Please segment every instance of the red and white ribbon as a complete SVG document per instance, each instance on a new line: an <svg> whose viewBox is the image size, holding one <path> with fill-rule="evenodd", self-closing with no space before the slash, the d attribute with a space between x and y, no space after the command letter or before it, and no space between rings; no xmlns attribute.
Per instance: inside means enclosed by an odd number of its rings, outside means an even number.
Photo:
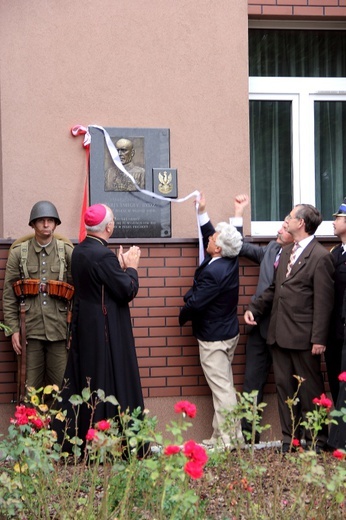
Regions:
<svg viewBox="0 0 346 520"><path fill-rule="evenodd" d="M77 125L73 127L72 126L71 131L72 135L75 136L84 135L83 147L87 148L90 146L91 140L91 136L89 131L88 128L81 125Z"/></svg>
<svg viewBox="0 0 346 520"><path fill-rule="evenodd" d="M94 128L103 132L104 136L110 155L115 166L127 176L135 186L137 190L146 195L157 199L172 202L176 202L181 203L193 197L197 199L196 208L197 224L199 240L199 261L202 262L204 258L204 254L203 241L198 219L198 201L200 197L200 192L197 190L182 198L176 199L165 197L148 190L140 188L131 174L127 171L122 163L118 153L118 151L105 128L97 125L89 125L87 128L81 125L76 125L70 130L73 136L84 135L84 140L83 145L85 148L89 148L91 141L91 135L88 128Z"/></svg>
<svg viewBox="0 0 346 520"><path fill-rule="evenodd" d="M177 199L173 199L166 197L162 196L151 191L140 188L137 184L133 176L127 171L122 163L120 158L116 147L110 137L108 133L103 127L95 125L90 125L89 128L95 128L103 132L108 149L112 159L117 168L123 172L130 180L136 186L137 190L149 196L157 199L162 200L173 202L183 202L187 200L192 197L199 198L200 194L198 190L196 190L183 198Z"/></svg>

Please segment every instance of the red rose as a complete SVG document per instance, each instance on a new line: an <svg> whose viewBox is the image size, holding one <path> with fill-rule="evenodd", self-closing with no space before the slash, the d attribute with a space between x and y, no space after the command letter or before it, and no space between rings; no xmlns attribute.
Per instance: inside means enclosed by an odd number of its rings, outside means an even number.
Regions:
<svg viewBox="0 0 346 520"><path fill-rule="evenodd" d="M164 454L168 456L173 455L180 452L180 447L176 445L169 445L165 447Z"/></svg>
<svg viewBox="0 0 346 520"><path fill-rule="evenodd" d="M342 460L346 458L346 453L338 449L333 452L333 457L338 458L336 459Z"/></svg>
<svg viewBox="0 0 346 520"><path fill-rule="evenodd" d="M15 424L20 425L25 425L29 423L29 421L28 417L24 414L23 415L15 414L15 418L12 422Z"/></svg>
<svg viewBox="0 0 346 520"><path fill-rule="evenodd" d="M196 462L190 461L185 464L184 469L184 470L191 478L196 479L201 478L203 474L203 467L199 464Z"/></svg>
<svg viewBox="0 0 346 520"><path fill-rule="evenodd" d="M208 459L205 449L201 446L195 443L195 441L192 440L188 441L184 444L183 451L184 455L188 458L193 462L195 462L203 466L205 465Z"/></svg>
<svg viewBox="0 0 346 520"><path fill-rule="evenodd" d="M41 418L37 417L31 420L32 424L38 429L42 429L45 425Z"/></svg>
<svg viewBox="0 0 346 520"><path fill-rule="evenodd" d="M312 402L315 404L326 408L329 409L332 407L332 402L324 393L322 394L321 394L320 398L314 398Z"/></svg>
<svg viewBox="0 0 346 520"><path fill-rule="evenodd" d="M174 411L177 413L183 413L187 415L188 417L193 418L196 416L196 406L188 401L180 401L174 405Z"/></svg>
<svg viewBox="0 0 346 520"><path fill-rule="evenodd" d="M24 425L28 424L30 420L37 417L37 413L35 409L33 408L28 408L23 405L19 406L16 406L15 417L15 419L11 419L11 422L18 425Z"/></svg>

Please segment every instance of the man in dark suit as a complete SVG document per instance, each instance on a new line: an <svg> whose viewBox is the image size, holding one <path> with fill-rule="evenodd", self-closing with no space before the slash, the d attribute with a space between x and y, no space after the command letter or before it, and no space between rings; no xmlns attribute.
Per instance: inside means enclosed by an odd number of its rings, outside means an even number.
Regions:
<svg viewBox="0 0 346 520"><path fill-rule="evenodd" d="M292 436L298 424L293 420L286 400L293 397L297 389L298 382L295 375L304 379L299 391L301 414L305 419L306 413L313 410L313 399L320 396L324 391L324 387L319 358L326 348L330 317L334 299L334 267L332 257L329 253L314 237L314 233L322 221L321 213L314 207L308 204L300 204L295 206L285 220L288 232L292 234L294 244L283 248L274 283L255 301L251 303L244 316L246 324L257 325L256 319L264 315L271 309L271 315L266 342L271 345L275 378L277 388L279 411L283 438L282 453L291 450ZM316 451L320 452L326 444L328 431L324 428L317 435ZM307 445L311 445L311 433L307 429L306 434Z"/></svg>
<svg viewBox="0 0 346 520"><path fill-rule="evenodd" d="M346 285L346 197L337 212L333 214L335 218L333 225L334 229L334 234L340 238L341 243L334 247L331 251L334 260L335 270L335 292L334 303L325 357L327 369L329 385L334 403L336 406L339 390L339 382L338 377L341 372L341 365L342 351L344 340L344 331L345 329L343 315L343 302Z"/></svg>
<svg viewBox="0 0 346 520"><path fill-rule="evenodd" d="M271 352L266 340L270 314L262 318L259 324L253 327L249 327L246 348L246 359L245 374L243 388L243 392L250 393L255 390L258 390L257 403L263 402L263 391L269 372L272 362ZM277 267L281 253L283 247L292 243L293 239L292 235L288 232L283 224L278 231L276 240L272 240L265 246L260 246L249 243L244 243L238 256L243 256L251 260L260 266L259 276L255 294L252 296L251 301L255 302L260 295L273 283L275 271ZM243 217L244 209L249 205L249 197L245 194L240 194L235 197L234 202L234 217L230 219L231 223L242 233L243 223ZM242 430L252 433L252 425L244 418L242 421ZM255 441L259 443L260 435L256 431ZM245 440L250 440L250 437L245 436Z"/></svg>
<svg viewBox="0 0 346 520"><path fill-rule="evenodd" d="M204 242L207 246L205 259L195 272L193 287L188 291L184 298L185 306L180 310L179 322L181 326L191 319L194 334L198 341L201 365L212 394L214 408L213 433L210 439L203 440L203 444L213 447L218 443L222 446L233 447L236 441L243 442L240 423L230 432L224 425L224 410L231 410L237 402L231 365L239 336L239 327L237 315L239 280L238 254L242 245L242 239L240 234L233 225L221 221L214 230L205 209L205 198L201 195L198 208L199 220Z"/></svg>
<svg viewBox="0 0 346 520"><path fill-rule="evenodd" d="M346 423L344 420L344 413L342 413L338 416L332 417L338 422L331 424L328 441L328 445L330 449L341 449L346 451ZM340 412L345 409L346 397L346 334L341 354L341 361L339 377L339 388L337 401L335 403L335 410ZM345 290L342 308L342 315L344 321L346 318L346 292Z"/></svg>

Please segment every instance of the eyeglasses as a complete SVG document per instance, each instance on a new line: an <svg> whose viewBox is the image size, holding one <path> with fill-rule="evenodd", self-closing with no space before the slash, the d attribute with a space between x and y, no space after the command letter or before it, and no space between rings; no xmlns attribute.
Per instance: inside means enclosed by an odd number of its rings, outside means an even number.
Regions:
<svg viewBox="0 0 346 520"><path fill-rule="evenodd" d="M286 216L284 220L286 221L286 222L291 220L294 219L301 220L301 217L293 216L289 214L289 215Z"/></svg>

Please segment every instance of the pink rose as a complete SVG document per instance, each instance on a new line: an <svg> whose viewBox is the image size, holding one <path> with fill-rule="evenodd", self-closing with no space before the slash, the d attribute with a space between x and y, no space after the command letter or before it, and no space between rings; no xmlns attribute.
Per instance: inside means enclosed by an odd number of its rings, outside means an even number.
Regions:
<svg viewBox="0 0 346 520"><path fill-rule="evenodd" d="M97 430L92 428L90 428L87 433L86 436L86 440L88 441L97 440Z"/></svg>
<svg viewBox="0 0 346 520"><path fill-rule="evenodd" d="M96 428L100 431L105 431L110 429L111 427L111 425L109 421L105 420L101 420L96 424Z"/></svg>
<svg viewBox="0 0 346 520"><path fill-rule="evenodd" d="M342 372L338 377L339 381L346 382L346 371L344 372Z"/></svg>

